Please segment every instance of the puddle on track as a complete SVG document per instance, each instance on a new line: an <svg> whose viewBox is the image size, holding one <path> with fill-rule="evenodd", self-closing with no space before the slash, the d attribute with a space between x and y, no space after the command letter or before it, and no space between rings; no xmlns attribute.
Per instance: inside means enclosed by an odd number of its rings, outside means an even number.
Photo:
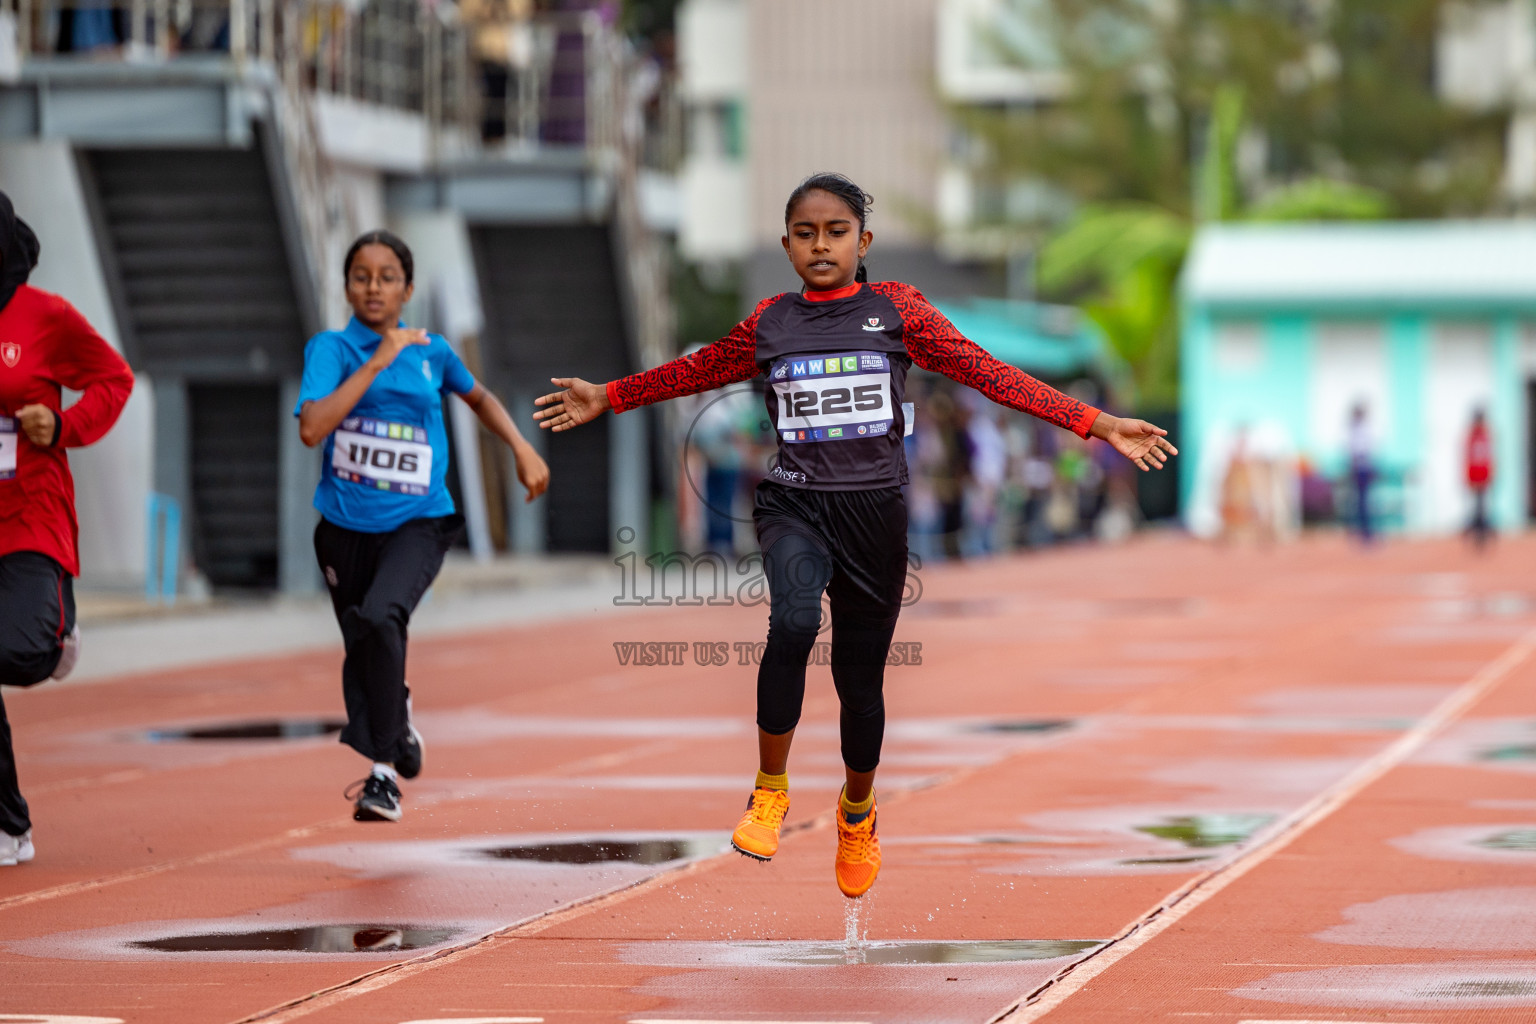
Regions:
<svg viewBox="0 0 1536 1024"><path fill-rule="evenodd" d="M976 723L967 727L965 731L981 733L1024 734L1041 734L1059 731L1070 727L1075 723L1068 719L1021 719L1017 720L998 720Z"/></svg>
<svg viewBox="0 0 1536 1024"><path fill-rule="evenodd" d="M298 718L294 719L240 721L198 726L148 730L142 735L145 741L153 743L200 741L288 740L307 739L339 733L345 726L345 720L322 718Z"/></svg>
<svg viewBox="0 0 1536 1024"><path fill-rule="evenodd" d="M1461 1013L1478 1008L1492 1009L1536 1006L1536 965L1518 961L1467 962L1464 961L1341 967L1273 974L1230 991L1240 998L1310 1007L1327 1005L1331 1019L1339 1008L1396 1009L1406 1011L1453 1007Z"/></svg>
<svg viewBox="0 0 1536 1024"><path fill-rule="evenodd" d="M851 948L846 942L800 943L738 942L730 945L754 953L765 965L786 966L820 966L854 964L895 965L1003 963L1053 959L1077 955L1102 944L1099 940L1019 940L1015 941L910 941L898 942L864 941Z"/></svg>
<svg viewBox="0 0 1536 1024"><path fill-rule="evenodd" d="M199 933L133 941L129 947L171 953L234 952L378 953L416 950L441 944L461 934L460 929L419 927L414 925L373 924L355 924L288 928L243 932Z"/></svg>
<svg viewBox="0 0 1536 1024"><path fill-rule="evenodd" d="M1077 957L1102 945L1103 940L868 941L861 938L855 946L846 941L753 941L640 943L627 946L624 959L631 963L698 968L754 968L870 966L905 966L1026 963Z"/></svg>
<svg viewBox="0 0 1536 1024"><path fill-rule="evenodd" d="M1275 815L1243 813L1209 813L1165 818L1161 824L1136 826L1136 830L1160 838L1179 842L1190 848L1209 848L1234 844L1247 839L1260 828L1274 820ZM1168 859L1153 862L1168 863Z"/></svg>
<svg viewBox="0 0 1536 1024"><path fill-rule="evenodd" d="M658 865L722 852L724 846L718 839L673 838L667 839L622 840L613 839L538 843L482 848L474 852L480 856L492 859L580 865L619 862L647 865Z"/></svg>
<svg viewBox="0 0 1536 1024"><path fill-rule="evenodd" d="M1459 981L1424 989L1416 994L1429 999L1447 999L1521 998L1536 996L1536 982L1515 980L1494 979L1489 980Z"/></svg>
<svg viewBox="0 0 1536 1024"><path fill-rule="evenodd" d="M1536 851L1536 829L1526 828L1499 833L1476 841L1476 845L1497 850Z"/></svg>
<svg viewBox="0 0 1536 1024"><path fill-rule="evenodd" d="M1493 748L1481 751L1477 756L1480 760L1501 761L1536 760L1536 745L1512 745Z"/></svg>

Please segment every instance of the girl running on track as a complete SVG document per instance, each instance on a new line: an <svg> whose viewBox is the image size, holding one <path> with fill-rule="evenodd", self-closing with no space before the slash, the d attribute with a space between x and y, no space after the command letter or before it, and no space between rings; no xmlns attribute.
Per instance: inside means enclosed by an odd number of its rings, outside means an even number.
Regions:
<svg viewBox="0 0 1536 1024"><path fill-rule="evenodd" d="M38 259L40 245L26 223L15 217L10 199L0 191L0 685L31 686L49 678L62 679L72 671L80 650L72 583L80 571L73 482L65 449L91 444L103 437L119 416L133 387L133 375L125 362L66 300L25 284ZM20 791L10 729L0 702L0 867L34 859L29 808ZM62 408L61 387L83 392L68 410Z"/></svg>
<svg viewBox="0 0 1536 1024"><path fill-rule="evenodd" d="M552 379L563 390L538 398L540 427L564 431L600 416L767 375L766 403L779 443L776 463L755 493L754 520L770 593L770 623L757 683L760 771L731 843L740 853L766 861L774 855L789 802L787 761L803 700L807 660L818 634L822 593L829 594L832 630L831 670L841 706L840 731L846 781L836 811L838 843L834 866L838 887L849 898L864 894L881 867L873 784L884 732L883 675L907 574L907 513L901 488L908 480L902 440L909 416L902 406L906 374L913 363L969 386L1002 404L1109 443L1143 470L1160 467L1175 450L1161 429L1141 420L1118 418L1092 408L999 361L963 336L911 286L894 282L868 283L863 262L873 237L866 228L870 197L841 174L817 174L803 181L788 198L783 246L805 289L763 300L750 317L721 339L696 353L602 386L572 377Z"/></svg>
<svg viewBox="0 0 1536 1024"><path fill-rule="evenodd" d="M409 617L440 570L445 554L463 525L445 483L449 446L440 404L445 391L459 396L513 451L518 477L531 501L545 491L549 477L547 465L516 428L501 402L476 381L442 336L404 327L399 315L413 292L413 257L404 242L387 231L371 231L354 241L344 261L346 296L355 314L344 330L323 332L308 341L297 415L301 440L310 447L324 442L322 477L313 502L322 516L314 535L315 550L344 639L343 689L348 721L339 739L375 763L368 777L347 790L357 821L399 820L402 815L397 777L415 778L422 768L423 740L411 721L410 695L404 678Z"/></svg>

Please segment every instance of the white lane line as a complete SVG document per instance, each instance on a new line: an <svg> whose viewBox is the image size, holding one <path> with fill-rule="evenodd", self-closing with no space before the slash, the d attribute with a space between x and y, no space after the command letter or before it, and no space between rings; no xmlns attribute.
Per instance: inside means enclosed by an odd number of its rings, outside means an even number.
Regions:
<svg viewBox="0 0 1536 1024"><path fill-rule="evenodd" d="M1322 1020L1277 1019L1246 1019L1238 1022L1238 1024L1380 1024L1377 1022Z"/></svg>
<svg viewBox="0 0 1536 1024"><path fill-rule="evenodd" d="M1047 1015L1096 977L1136 951L1254 869L1271 859L1419 750L1430 738L1473 706L1536 650L1536 629L1531 630L1476 673L1397 740L1283 820L1265 838L1221 868L1197 877L1153 908L1099 950L1066 969L991 1019L988 1024L1030 1024Z"/></svg>
<svg viewBox="0 0 1536 1024"><path fill-rule="evenodd" d="M8 1024L124 1024L123 1019L92 1016L45 1014L8 1014L0 1014L0 1022L8 1022Z"/></svg>

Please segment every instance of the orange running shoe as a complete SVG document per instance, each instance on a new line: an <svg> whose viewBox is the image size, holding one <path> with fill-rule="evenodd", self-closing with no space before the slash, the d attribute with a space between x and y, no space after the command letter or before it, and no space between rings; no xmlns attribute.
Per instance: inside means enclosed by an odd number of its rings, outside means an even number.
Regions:
<svg viewBox="0 0 1536 1024"><path fill-rule="evenodd" d="M877 878L881 863L880 847L876 827L876 809L872 807L870 814L857 824L849 824L840 802L837 811L838 845L835 864L835 872L838 885L843 894L850 898L860 897L869 890Z"/></svg>
<svg viewBox="0 0 1536 1024"><path fill-rule="evenodd" d="M732 835L731 844L739 853L764 861L768 860L777 852L781 826L791 801L786 791L755 787L750 796L746 810Z"/></svg>

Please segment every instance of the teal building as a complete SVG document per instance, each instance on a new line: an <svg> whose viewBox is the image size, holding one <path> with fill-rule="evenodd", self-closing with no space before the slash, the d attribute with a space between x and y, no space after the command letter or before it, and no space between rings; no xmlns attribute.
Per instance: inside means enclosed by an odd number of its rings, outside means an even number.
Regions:
<svg viewBox="0 0 1536 1024"><path fill-rule="evenodd" d="M1216 530L1220 490L1235 436L1251 437L1276 458L1304 460L1324 475L1337 478L1347 467L1350 409L1365 405L1371 448L1382 479L1375 503L1386 528L1422 535L1451 533L1465 526L1472 507L1463 469L1466 438L1475 409L1486 410L1496 455L1491 511L1499 529L1519 528L1531 516L1531 407L1536 380L1536 223L1516 221L1215 226L1198 231L1182 278L1180 480L1182 514L1196 533Z"/></svg>

